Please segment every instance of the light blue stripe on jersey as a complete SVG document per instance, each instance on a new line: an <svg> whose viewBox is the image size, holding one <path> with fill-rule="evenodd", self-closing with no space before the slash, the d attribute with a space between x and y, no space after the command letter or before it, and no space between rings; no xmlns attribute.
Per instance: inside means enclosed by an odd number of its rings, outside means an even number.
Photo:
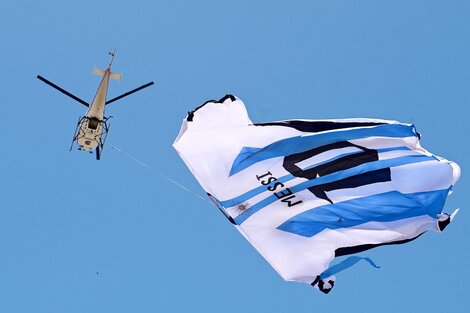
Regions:
<svg viewBox="0 0 470 313"><path fill-rule="evenodd" d="M333 204L324 205L304 212L290 219L278 227L277 229L306 237L312 237L326 229L338 229L356 226L370 222L390 222L418 216L428 215L437 219L437 214L441 212L443 208L449 189L442 190L405 194L395 191L388 192L350 200Z"/></svg>
<svg viewBox="0 0 470 313"><path fill-rule="evenodd" d="M349 169L333 173L311 180L309 180L289 188L294 194L300 191L302 191L310 187L324 184L372 171L385 168L389 168L414 163L429 161L435 161L435 159L429 156L423 155L412 155L391 159L381 160L363 164ZM235 222L239 225L242 223L253 214L270 204L280 199L274 195L270 196L248 208L242 213L235 218Z"/></svg>
<svg viewBox="0 0 470 313"><path fill-rule="evenodd" d="M370 258L366 257L354 256L350 256L341 262L334 265L330 267L321 274L320 277L321 279L325 279L329 277L345 270L351 267L361 260L365 260L366 261L372 266L376 268L380 268L380 266L376 265Z"/></svg>
<svg viewBox="0 0 470 313"><path fill-rule="evenodd" d="M238 205L266 191L266 188L273 185L275 182L279 182L284 183L289 181L295 178L292 174L289 174L278 178L269 185L264 186L264 185L259 186L241 195L224 201L220 201L220 204L224 207L230 207ZM344 153L323 161L311 165L303 170L307 170L333 161L349 155L362 152L360 149L356 152ZM400 146L396 147L392 147L379 149L377 150L379 154L381 153L393 151L399 151L403 150L410 151L411 149L405 146ZM262 149L250 148L245 148L241 150L245 152L250 151L260 150Z"/></svg>
<svg viewBox="0 0 470 313"><path fill-rule="evenodd" d="M317 134L293 137L280 140L258 150L255 148L249 148L245 152L243 149L232 165L229 177L247 168L252 165L264 160L272 158L286 156L292 154L297 153L336 142L359 139L370 137L385 137L398 138L403 137L418 136L413 125L395 124L386 124L373 127L368 127L335 131ZM249 153L250 151L255 153Z"/></svg>

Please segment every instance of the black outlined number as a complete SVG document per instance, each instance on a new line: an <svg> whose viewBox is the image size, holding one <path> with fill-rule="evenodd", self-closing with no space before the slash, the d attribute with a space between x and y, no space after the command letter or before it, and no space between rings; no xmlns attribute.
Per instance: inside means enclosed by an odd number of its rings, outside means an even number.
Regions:
<svg viewBox="0 0 470 313"><path fill-rule="evenodd" d="M283 167L292 175L310 180L333 173L355 167L360 165L378 160L378 150L370 149L345 141L341 141L311 149L306 151L286 156L283 162ZM391 181L391 175L390 168L375 170L352 176L332 182L314 186L308 188L315 196L333 203L326 194L326 192L339 189L352 188L380 182ZM337 149L346 148L351 147L359 148L360 152L349 154L336 159L305 170L296 165L297 163L327 151Z"/></svg>

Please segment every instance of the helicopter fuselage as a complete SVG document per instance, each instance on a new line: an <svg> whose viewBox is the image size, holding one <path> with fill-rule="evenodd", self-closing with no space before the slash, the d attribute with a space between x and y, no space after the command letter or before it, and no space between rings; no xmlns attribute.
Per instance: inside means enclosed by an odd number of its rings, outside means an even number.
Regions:
<svg viewBox="0 0 470 313"><path fill-rule="evenodd" d="M77 142L80 147L80 150L87 151L97 148L100 143L103 130L103 124L106 120L104 114L107 93L111 72L110 67L104 71L103 77L93 100L85 116L80 120L76 137Z"/></svg>

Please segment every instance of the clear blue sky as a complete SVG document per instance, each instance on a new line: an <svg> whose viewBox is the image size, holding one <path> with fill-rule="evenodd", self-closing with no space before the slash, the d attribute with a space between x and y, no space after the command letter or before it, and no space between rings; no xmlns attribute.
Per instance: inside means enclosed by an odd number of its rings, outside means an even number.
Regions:
<svg viewBox="0 0 470 313"><path fill-rule="evenodd" d="M465 312L467 306L470 250L469 181L466 174L469 167L468 129L470 94L470 3L466 1L134 1L15 1L0 2L1 117L0 208L0 312L321 312ZM90 155L68 150L78 116L86 113L83 107L34 78L40 74L90 102L100 80L91 74L93 66L106 67L110 47L118 49L113 69L124 74L121 82L111 82L109 93L112 97L153 79L157 85L110 106L107 113L114 116L108 140L199 193L204 193L171 146L186 112L206 101L232 92L244 101L254 122L296 118L376 117L415 123L422 136L422 146L461 165L463 174L447 204L448 211L463 207L457 219L442 234L430 233L407 245L380 248L361 254L372 257L383 268L376 270L362 263L339 275L335 289L327 296L306 285L284 282L275 272L215 208L157 176L107 146L99 163Z"/></svg>

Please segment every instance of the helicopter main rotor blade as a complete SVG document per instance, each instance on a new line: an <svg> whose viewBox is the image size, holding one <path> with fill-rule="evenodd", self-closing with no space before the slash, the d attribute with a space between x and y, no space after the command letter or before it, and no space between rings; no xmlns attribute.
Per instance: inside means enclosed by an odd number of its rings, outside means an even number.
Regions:
<svg viewBox="0 0 470 313"><path fill-rule="evenodd" d="M56 85L43 77L39 75L37 75L37 78L54 88L68 96L80 103L87 107L89 107L89 104L83 100L79 98L71 93Z"/></svg>
<svg viewBox="0 0 470 313"><path fill-rule="evenodd" d="M106 102L105 104L107 105L111 103L121 99L136 92L141 90L154 84L154 82L153 81L134 89L119 96L107 101Z"/></svg>

